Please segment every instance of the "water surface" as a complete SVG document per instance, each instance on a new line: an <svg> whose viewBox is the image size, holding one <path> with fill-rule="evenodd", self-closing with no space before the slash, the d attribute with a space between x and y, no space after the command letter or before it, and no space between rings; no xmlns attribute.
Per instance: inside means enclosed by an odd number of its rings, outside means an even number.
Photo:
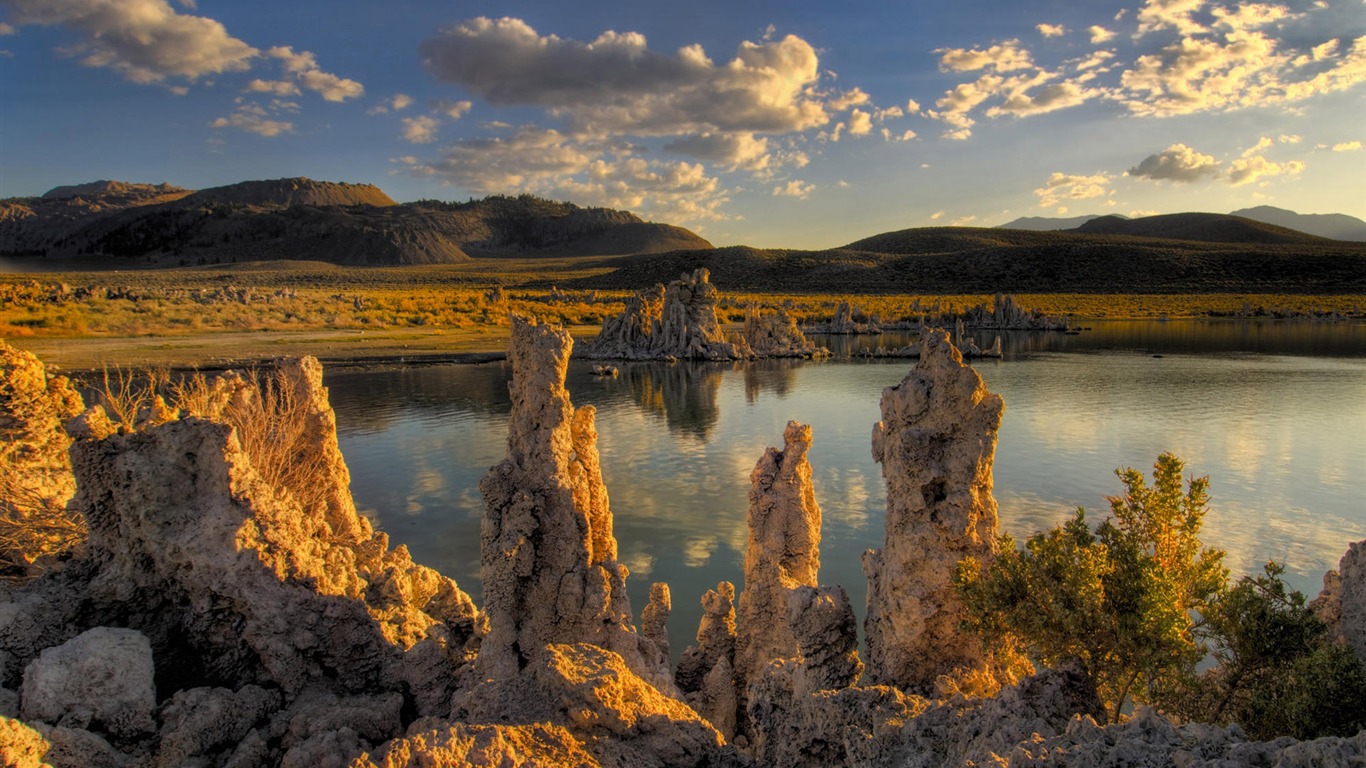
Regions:
<svg viewBox="0 0 1366 768"><path fill-rule="evenodd" d="M1366 506L1360 484L1366 469L1366 328L1359 324L1174 321L1096 323L1084 334L1008 334L1004 361L978 361L978 372L1007 402L996 455L995 486L1002 528L1020 538L1061 521L1080 504L1098 521L1109 508L1103 497L1120 491L1116 467L1150 468L1158 453L1169 450L1186 460L1190 472L1211 477L1211 504L1203 539L1226 550L1235 575L1255 570L1269 558L1287 565L1290 583L1311 595L1351 541L1366 538ZM700 594L723 579L741 585L749 474L767 446L779 445L790 418L813 425L813 481L824 516L821 582L844 585L862 619L865 585L859 554L881 544L885 493L879 466L870 457L870 437L883 388L901 381L914 361L837 358L823 362L767 361L749 364L623 364L617 380L592 377L589 363L572 362L567 384L575 405L597 405L602 466L634 608L644 608L650 581L667 581L675 609L669 624L675 656L691 641L701 614ZM357 504L417 560L449 575L478 600L479 525L483 507L477 480L504 455L508 409L506 363L367 370L329 369L327 376ZM843 355L860 346L903 346L906 336L822 338Z"/></svg>

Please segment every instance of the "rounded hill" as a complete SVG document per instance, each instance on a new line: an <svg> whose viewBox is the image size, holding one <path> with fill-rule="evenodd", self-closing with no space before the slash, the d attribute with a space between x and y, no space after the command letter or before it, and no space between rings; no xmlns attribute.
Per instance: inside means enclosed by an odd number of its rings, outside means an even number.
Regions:
<svg viewBox="0 0 1366 768"><path fill-rule="evenodd" d="M1127 219L1116 216L1103 216L1084 223L1072 231L1085 234L1130 236L1208 242L1272 245L1325 244L1327 239L1279 226L1232 215L1209 213L1179 213Z"/></svg>
<svg viewBox="0 0 1366 768"><path fill-rule="evenodd" d="M190 195L181 202L185 205L230 205L276 207L310 206L321 207L340 207L361 206L388 207L398 204L381 190L373 185L338 182L316 181L303 177L272 180L247 181L235 184L201 190Z"/></svg>

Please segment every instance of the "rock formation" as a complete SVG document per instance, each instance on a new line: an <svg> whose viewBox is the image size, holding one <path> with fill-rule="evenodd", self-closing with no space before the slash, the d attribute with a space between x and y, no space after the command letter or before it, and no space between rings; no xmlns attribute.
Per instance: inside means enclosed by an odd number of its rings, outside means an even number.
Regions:
<svg viewBox="0 0 1366 768"><path fill-rule="evenodd" d="M1328 571L1324 577L1324 587L1321 593L1311 604L1316 614L1326 623L1337 638L1352 648L1359 660L1366 665L1366 540L1351 543L1340 561L1338 569Z"/></svg>
<svg viewBox="0 0 1366 768"><path fill-rule="evenodd" d="M770 314L764 314L752 306L747 309L741 336L755 356L762 358L809 358L829 355L828 351L808 340L799 328L795 320L784 310L780 309Z"/></svg>
<svg viewBox="0 0 1366 768"><path fill-rule="evenodd" d="M790 421L784 431L784 450L768 448L750 475L748 526L749 533L745 561L745 584L738 603L735 671L741 681L756 679L771 660L796 657L798 645L788 622L788 597L794 588L817 585L822 514L815 498L807 456L812 440L809 426Z"/></svg>
<svg viewBox="0 0 1366 768"><path fill-rule="evenodd" d="M43 364L33 354L13 348L0 339L0 525L5 525L5 550L0 552L0 567L6 568L11 576L35 575L35 559L62 551L72 538L80 535L82 527L78 516L68 514L65 507L76 491L68 451L71 442L64 429L65 422L85 408L79 395L64 376L49 376Z"/></svg>
<svg viewBox="0 0 1366 768"><path fill-rule="evenodd" d="M742 340L733 342L726 339L716 315L717 291L709 281L709 271L700 267L690 275L684 274L664 287L658 285L627 300L623 313L605 321L597 338L583 348L583 356L598 359L657 360L737 360L753 358L754 354Z"/></svg>
<svg viewBox="0 0 1366 768"><path fill-rule="evenodd" d="M882 420L873 427L873 458L882 465L888 497L884 547L864 554L863 567L869 581L865 627L868 648L867 675L871 682L896 685L908 691L928 693L939 676L984 665L987 655L976 637L959 630L963 610L950 581L958 561L967 557L986 559L994 553L997 525L996 503L992 495L992 462L1004 404L1000 397L987 391L979 375L964 363L945 332L925 333L919 362L899 385L884 390L881 404Z"/></svg>
<svg viewBox="0 0 1366 768"><path fill-rule="evenodd" d="M636 632L625 588L626 567L618 563L607 492L599 470L593 407L574 408L563 385L573 342L562 328L514 317L508 359L513 371L507 457L481 480L486 510L481 536L481 576L489 632L482 645L477 668L484 679L510 679L553 643L590 643L620 654L633 671L664 686L671 677L666 669L645 662L659 656L654 644Z"/></svg>
<svg viewBox="0 0 1366 768"><path fill-rule="evenodd" d="M734 604L735 590L731 583L722 581L715 590L708 590L702 597L703 615L696 635L697 645L688 647L681 656L675 681L691 706L729 739L735 737L739 704L734 668L737 636Z"/></svg>

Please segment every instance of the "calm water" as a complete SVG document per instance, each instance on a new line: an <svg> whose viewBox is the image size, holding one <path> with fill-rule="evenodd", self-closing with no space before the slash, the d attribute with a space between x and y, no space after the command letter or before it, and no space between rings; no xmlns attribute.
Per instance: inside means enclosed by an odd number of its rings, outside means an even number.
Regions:
<svg viewBox="0 0 1366 768"><path fill-rule="evenodd" d="M1170 450L1187 461L1188 471L1211 477L1211 504L1203 539L1226 550L1235 575L1255 570L1269 558L1286 564L1294 587L1315 595L1323 570L1334 566L1349 542L1366 538L1366 325L1176 321L1096 323L1082 336L1012 334L1005 340L1006 358L975 365L990 387L1007 401L995 462L995 487L1002 527L1021 539L1085 506L1098 521L1108 509L1103 497L1121 490L1114 469L1129 465L1149 471L1158 453ZM845 586L861 618L865 587L859 554L881 543L885 494L879 467L870 457L870 429L878 419L881 388L901 381L914 361L836 359L817 363L767 361L748 365L626 364L619 379L592 378L589 364L573 362L567 384L575 405L597 405L603 471L611 500L621 559L633 572L628 584L637 614L647 601L650 581L669 582L675 610L669 624L675 655L690 643L698 625L701 593L725 579L741 587L749 474L766 446L779 445L788 419L811 423L814 484L824 515L821 582ZM446 573L479 600L480 476L503 456L509 405L504 363L369 370L329 369L327 376L357 505L421 562ZM843 354L858 346L903 346L906 337L821 339Z"/></svg>

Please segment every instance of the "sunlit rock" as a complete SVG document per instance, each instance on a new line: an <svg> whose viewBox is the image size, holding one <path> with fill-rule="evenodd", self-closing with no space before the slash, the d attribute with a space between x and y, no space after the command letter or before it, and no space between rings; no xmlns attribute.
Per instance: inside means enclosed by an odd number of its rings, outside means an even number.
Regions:
<svg viewBox="0 0 1366 768"><path fill-rule="evenodd" d="M731 341L726 338L716 314L718 291L709 281L709 271L700 267L690 275L684 274L664 287L658 285L627 300L623 313L605 321L597 339L583 347L582 355L589 358L641 360L736 360L752 358L754 354L742 340Z"/></svg>
<svg viewBox="0 0 1366 768"><path fill-rule="evenodd" d="M762 313L755 306L747 307L741 336L755 356L763 358L808 358L829 355L828 351L807 339L793 318L783 308L771 313Z"/></svg>
<svg viewBox="0 0 1366 768"><path fill-rule="evenodd" d="M657 666L658 651L650 640L636 632L625 586L626 568L618 562L607 493L599 471L593 408L574 409L563 383L573 342L563 328L513 317L508 359L513 370L509 388L512 402L506 458L488 472L479 484L486 503L481 536L481 575L489 630L476 665L483 680L512 678L553 643L590 643L618 653L632 670L669 689L672 675Z"/></svg>
<svg viewBox="0 0 1366 768"><path fill-rule="evenodd" d="M959 628L964 612L950 579L959 560L967 557L985 559L993 556L997 531L997 506L992 494L992 462L1004 404L1000 396L991 393L941 330L923 335L919 362L899 385L883 390L882 419L873 428L872 452L888 484L884 547L864 553L863 566L869 581L865 627L868 651L866 676L870 682L896 685L910 691L929 693L937 676L984 665L988 655L977 637Z"/></svg>

